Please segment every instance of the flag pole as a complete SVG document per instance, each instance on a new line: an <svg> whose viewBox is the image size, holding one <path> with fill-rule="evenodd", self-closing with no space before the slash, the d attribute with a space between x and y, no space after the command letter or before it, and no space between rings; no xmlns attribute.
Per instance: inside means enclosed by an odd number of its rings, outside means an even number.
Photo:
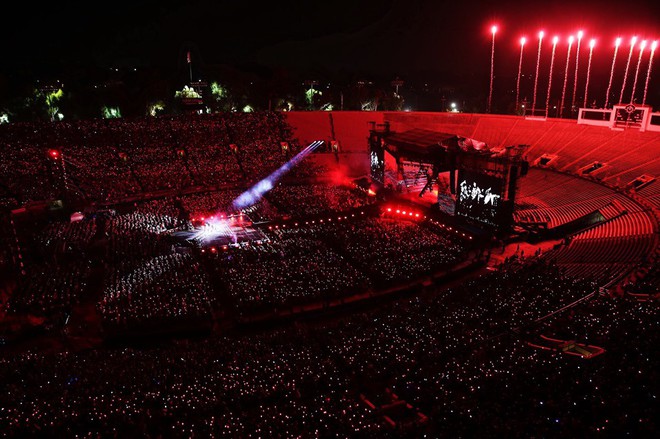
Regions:
<svg viewBox="0 0 660 439"><path fill-rule="evenodd" d="M191 55L189 50L187 53L187 62L189 66L189 67L190 82L192 86L192 83L193 80L192 73Z"/></svg>

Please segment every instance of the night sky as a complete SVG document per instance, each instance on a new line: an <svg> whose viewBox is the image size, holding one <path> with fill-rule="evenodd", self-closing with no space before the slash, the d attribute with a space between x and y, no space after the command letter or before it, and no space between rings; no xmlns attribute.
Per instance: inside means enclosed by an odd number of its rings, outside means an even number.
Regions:
<svg viewBox="0 0 660 439"><path fill-rule="evenodd" d="M153 67L167 71L180 69L189 48L197 65L219 64L235 66L258 65L301 72L352 72L356 74L410 77L473 77L481 84L488 73L490 58L490 24L497 23L500 27L496 40L496 75L503 78L516 76L520 36L524 34L530 38L524 71L533 72L535 61L535 35L541 27L550 35L567 35L579 28L585 29L587 39L595 36L599 41L594 57L595 77L609 74L613 40L618 35L660 38L660 1L574 2L490 1L458 0L450 2L415 0L334 0L330 2L269 2L265 5L243 1L224 2L205 0L178 1L168 0L129 1L117 0L105 3L85 1L52 2L38 7L29 2L20 2L2 16L5 39L0 73L5 75L52 76L73 67Z"/></svg>

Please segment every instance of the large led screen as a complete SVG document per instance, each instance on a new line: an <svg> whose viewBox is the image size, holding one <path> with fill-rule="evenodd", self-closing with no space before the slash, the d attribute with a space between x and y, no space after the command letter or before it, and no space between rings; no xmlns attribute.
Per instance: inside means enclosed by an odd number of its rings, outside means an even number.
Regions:
<svg viewBox="0 0 660 439"><path fill-rule="evenodd" d="M467 217L478 221L492 225L498 225L500 212L503 203L501 199L502 191L502 180L498 178L471 172L459 171L458 180L458 186L456 202L456 215Z"/></svg>

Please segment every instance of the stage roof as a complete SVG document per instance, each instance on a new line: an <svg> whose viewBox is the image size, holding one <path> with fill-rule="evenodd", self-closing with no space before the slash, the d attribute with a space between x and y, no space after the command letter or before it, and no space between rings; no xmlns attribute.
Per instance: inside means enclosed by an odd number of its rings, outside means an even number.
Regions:
<svg viewBox="0 0 660 439"><path fill-rule="evenodd" d="M387 144L396 147L397 150L405 150L411 152L420 153L424 154L434 152L434 150L446 150L444 144L451 139L457 140L457 135L446 133L423 129L415 129L398 133L394 132L388 135L385 139Z"/></svg>
<svg viewBox="0 0 660 439"><path fill-rule="evenodd" d="M407 155L413 158L421 159L442 157L449 150L466 153L472 155L496 157L520 157L524 148L516 147L511 147L491 149L485 142L448 133L416 128L403 132L391 132L385 137L386 147L392 154Z"/></svg>

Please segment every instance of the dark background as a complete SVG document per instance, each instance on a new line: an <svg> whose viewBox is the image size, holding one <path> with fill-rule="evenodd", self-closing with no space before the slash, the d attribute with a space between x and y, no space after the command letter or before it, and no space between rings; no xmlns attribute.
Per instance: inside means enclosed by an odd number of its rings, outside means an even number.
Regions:
<svg viewBox="0 0 660 439"><path fill-rule="evenodd" d="M206 79L228 69L268 78L278 72L300 80L306 78L348 81L363 77L388 82L398 76L406 81L406 87L422 88L429 83L465 94L470 90L481 100L488 93L491 39L490 24L497 23L500 29L496 37L494 98L497 103L514 89L518 60L520 35L527 35L529 42L525 52L521 93L528 97L535 64L538 29L545 29L547 35L542 68L547 82L551 36L557 34L564 37L580 28L586 31L582 55L586 58L588 40L593 37L599 39L594 54L591 80L596 94L603 94L608 80L614 37L621 35L627 39L634 34L652 39L660 37L660 1L577 2L488 1L458 0L451 2L412 0L305 2L280 1L261 4L243 1L226 2L205 0L178 1L168 0L129 1L116 0L112 2L66 1L43 4L22 2L4 5L1 18L5 37L0 64L0 99L16 93L38 80L59 79L69 86L96 80L106 80L110 69L149 70L149 81L163 80L184 83L189 74L184 55L191 50L195 75ZM652 76L649 101L658 103L659 72ZM563 74L565 47L558 46L554 73ZM623 45L618 58L621 77L627 52ZM642 87L646 72L646 57L639 75ZM631 68L634 73L636 53Z"/></svg>

